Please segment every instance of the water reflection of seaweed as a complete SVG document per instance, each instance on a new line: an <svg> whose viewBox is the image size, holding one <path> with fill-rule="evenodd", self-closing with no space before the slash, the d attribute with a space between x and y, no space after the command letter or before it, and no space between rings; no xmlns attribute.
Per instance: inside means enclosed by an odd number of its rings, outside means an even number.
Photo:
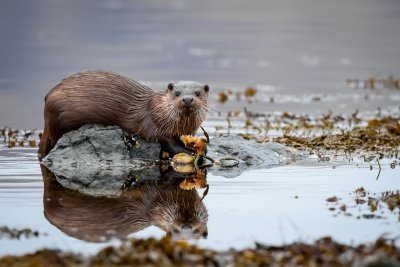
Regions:
<svg viewBox="0 0 400 267"><path fill-rule="evenodd" d="M153 181L147 181L136 187L126 191L119 198L95 197L81 194L73 190L62 187L57 181L53 173L42 165L42 173L44 181L44 214L49 222L68 235L83 240L93 242L102 242L114 237L123 239L128 235L142 230L153 225L157 226L176 239L196 239L207 237L208 233L207 227L208 213L196 190L183 190L178 187Z"/></svg>

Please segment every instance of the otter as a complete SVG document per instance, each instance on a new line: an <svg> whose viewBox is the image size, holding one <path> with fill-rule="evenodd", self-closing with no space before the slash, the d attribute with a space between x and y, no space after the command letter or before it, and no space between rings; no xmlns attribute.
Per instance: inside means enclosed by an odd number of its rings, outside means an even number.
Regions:
<svg viewBox="0 0 400 267"><path fill-rule="evenodd" d="M81 194L76 191L63 187L58 183L54 174L44 166L41 166L44 184L44 193L43 197L44 207L44 214L47 220L67 235L90 242L103 242L114 237L124 239L130 234L141 231L153 225L161 229L174 239L195 239L206 238L208 234L207 224L208 220L208 212L196 190L185 190L170 184L168 178L165 184L161 181L147 181L126 191L118 198L96 197Z"/></svg>
<svg viewBox="0 0 400 267"><path fill-rule="evenodd" d="M146 86L129 78L112 72L98 70L78 73L66 78L49 91L45 98L44 115L44 129L39 147L39 160L47 155L64 133L75 130L87 123L110 125L116 125L128 133L135 133L148 142L158 142L165 151L175 154L182 152L189 153L178 138L182 135L193 135L205 119L208 109L207 101L210 87L196 82L183 81L176 83L169 83L164 91L157 92Z"/></svg>

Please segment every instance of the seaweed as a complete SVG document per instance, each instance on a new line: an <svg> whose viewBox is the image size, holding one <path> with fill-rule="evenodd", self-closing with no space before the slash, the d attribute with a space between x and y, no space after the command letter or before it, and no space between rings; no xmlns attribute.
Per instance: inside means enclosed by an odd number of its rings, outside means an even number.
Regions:
<svg viewBox="0 0 400 267"><path fill-rule="evenodd" d="M15 130L11 128L6 127L2 127L4 128L0 129L0 134L3 139L3 142L6 143L8 148L13 148L17 146L22 147L28 146L32 148L38 147L37 146L37 144L41 137L41 133L36 130L29 131Z"/></svg>
<svg viewBox="0 0 400 267"><path fill-rule="evenodd" d="M35 230L29 229L31 228L18 229L14 228L10 228L6 226L2 226L1 228L0 226L0 239L2 238L17 239L21 239L21 237L29 238L32 237L37 237L39 236L39 232Z"/></svg>
<svg viewBox="0 0 400 267"><path fill-rule="evenodd" d="M336 242L330 237L323 237L310 244L301 242L296 242L288 245L274 246L256 243L254 248L248 248L240 250L219 251L203 248L180 241L176 242L168 236L159 240L153 238L147 239L130 239L118 247L109 246L99 251L95 256L85 256L53 250L44 249L32 254L20 256L6 256L0 259L0 266L121 266L271 266L355 266L397 266L400 260L400 251L394 241L381 237L371 244L362 244L355 246L346 245Z"/></svg>
<svg viewBox="0 0 400 267"><path fill-rule="evenodd" d="M335 211L332 205L340 205L337 215L342 214L349 217L353 213L357 213L357 218L370 219L386 219L386 216L399 216L399 222L400 220L400 191L388 191L382 192L379 197L367 191L362 187L360 187L350 194L354 199L355 205L346 204L342 203L337 199L335 200L336 197L328 198L327 201L333 203L327 209L331 211ZM366 207L363 212L362 207ZM366 211L369 213L362 213ZM384 212L389 211L391 212Z"/></svg>

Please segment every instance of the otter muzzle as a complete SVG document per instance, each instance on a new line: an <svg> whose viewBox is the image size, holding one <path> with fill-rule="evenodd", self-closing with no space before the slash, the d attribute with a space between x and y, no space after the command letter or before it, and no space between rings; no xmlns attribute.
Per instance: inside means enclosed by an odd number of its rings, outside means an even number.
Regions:
<svg viewBox="0 0 400 267"><path fill-rule="evenodd" d="M181 99L183 100L182 101L185 107L189 107L191 106L193 102L193 98L191 97L185 97Z"/></svg>

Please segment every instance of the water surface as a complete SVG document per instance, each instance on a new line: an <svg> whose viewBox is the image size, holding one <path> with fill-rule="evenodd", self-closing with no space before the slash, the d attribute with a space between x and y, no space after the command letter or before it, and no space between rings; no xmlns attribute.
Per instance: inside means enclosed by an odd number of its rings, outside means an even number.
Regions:
<svg viewBox="0 0 400 267"><path fill-rule="evenodd" d="M380 106L384 115L399 114L400 91L382 89L370 90L347 88L344 83L347 78L366 79L371 76L384 79L391 74L400 79L400 2L389 0L362 0L323 2L316 0L252 1L122 1L114 0L102 1L4 0L0 5L0 124L22 129L43 128L43 99L48 90L67 75L87 69L103 69L115 71L144 82L157 89L162 89L172 80L197 80L209 83L212 89L211 103L214 107L205 126L212 130L215 125L226 125L224 112L246 108L255 112L285 111L319 115L329 111L348 114L357 109L369 116L376 115ZM210 190L204 201L209 213L208 238L197 242L203 246L221 249L253 246L255 241L268 244L283 244L294 241L310 241L328 235L341 242L357 244L372 241L382 234L394 236L400 232L398 211L390 212L384 209L384 219L364 219L361 215L369 210L357 210L352 192L362 186L373 194L399 189L399 164L393 169L388 166L393 160L383 159L381 176L376 181L377 165L359 161L319 163L315 158L308 161L276 168L247 172L233 179L208 175ZM18 240L0 239L0 255L29 253L43 247L59 248L78 252L91 253L110 243L117 244L118 240L101 243L86 242L69 236L47 221L44 215L43 181L35 149L22 148L10 150L1 144L0 156L0 225L19 228L27 227L46 234L36 238ZM240 92L248 85L257 85L258 95L251 103L231 99L222 106L217 100L217 92L229 88ZM353 216L345 216L329 210L332 206L325 199L335 195L348 205ZM135 237L165 236L165 232L153 226L131 235Z"/></svg>
<svg viewBox="0 0 400 267"><path fill-rule="evenodd" d="M384 203L377 213L384 219L365 219L361 215L371 213L366 206L356 205L354 191L362 186L373 196L378 196L384 191L398 189L399 181L399 166L393 169L389 165L393 160L381 160L382 172L377 181L377 163L372 163L374 168L370 171L370 164L361 161L320 163L312 158L295 164L269 169L263 169L246 172L235 178L226 178L209 174L207 178L210 188L203 202L208 211L208 238L192 242L202 246L220 249L252 247L255 242L278 245L298 241L311 242L316 239L328 235L341 242L352 244L371 242L383 234L393 237L400 231L399 210L390 212ZM43 179L34 149L15 149L11 151L3 147L0 151L0 196L1 224L18 228L30 228L41 232L40 237L18 240L0 239L1 254L20 254L33 251L45 247L58 248L76 252L93 253L108 244L118 244L119 240L113 239L100 243L65 233L65 229L58 228L53 223L47 220L49 212L44 216L44 201L57 201L61 203L67 199L55 199L44 196ZM154 225L143 230L129 235L133 237L163 237L166 233ZM341 204L346 204L350 216L346 216L338 209ZM339 198L339 204L328 203L326 199L333 196ZM93 204L82 200L82 207ZM121 219L128 215L124 212L120 212ZM336 207L336 211L330 211L329 207ZM74 204L79 211L79 202ZM86 224L97 224L88 220ZM82 227L87 227L83 220Z"/></svg>

